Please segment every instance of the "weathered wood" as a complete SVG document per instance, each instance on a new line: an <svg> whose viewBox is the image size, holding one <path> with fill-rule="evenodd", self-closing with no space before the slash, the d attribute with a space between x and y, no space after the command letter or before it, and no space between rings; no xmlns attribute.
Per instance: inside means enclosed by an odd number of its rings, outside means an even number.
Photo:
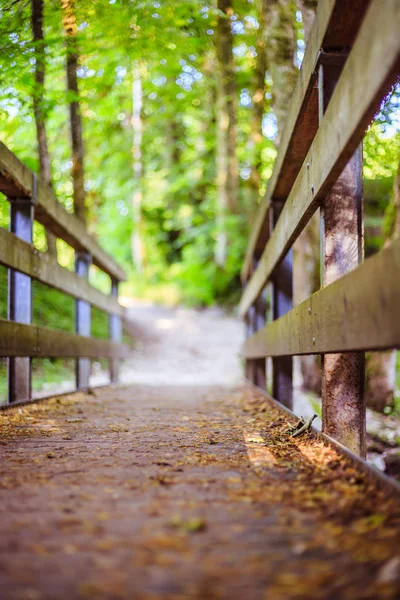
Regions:
<svg viewBox="0 0 400 600"><path fill-rule="evenodd" d="M109 320L109 331L110 339L116 343L120 343L122 339L122 323L121 316L117 315L110 315ZM117 383L119 379L119 361L116 359L110 361L110 379L112 383ZM118 282L114 280L112 282L111 297L118 299Z"/></svg>
<svg viewBox="0 0 400 600"><path fill-rule="evenodd" d="M359 265L363 258L363 212L362 147L359 146L337 181L321 204L321 287L328 285ZM359 455L365 457L365 403L364 398L365 358L364 353L349 353L345 354L326 354L322 356L322 428L325 433L331 436ZM340 62L334 55L319 67L319 118L322 119L333 93L341 72Z"/></svg>
<svg viewBox="0 0 400 600"><path fill-rule="evenodd" d="M271 323L247 340L244 347L244 357L253 358L310 354L319 354L400 348L400 241L398 240L382 251L364 261L360 266L321 290L276 321Z"/></svg>
<svg viewBox="0 0 400 600"><path fill-rule="evenodd" d="M64 240L76 250L88 252L92 255L94 264L111 276L121 281L125 279L125 273L119 266L99 245L94 238L88 234L83 223L74 215L68 213L65 209L56 199L51 189L39 181L37 189L37 205L34 217L56 236ZM23 196L32 197L33 189L33 174L5 145L0 142L0 190L10 198Z"/></svg>
<svg viewBox="0 0 400 600"><path fill-rule="evenodd" d="M249 310L245 317L245 336L247 340L252 334L256 332L255 322L256 320L256 309L254 305L249 308ZM245 362L245 376L250 382L255 383L255 361L251 359L247 359Z"/></svg>
<svg viewBox="0 0 400 600"><path fill-rule="evenodd" d="M320 126L274 230L261 257L257 270L252 276L245 290L240 303L239 312L243 316L259 295L273 271L284 256L341 173L362 139L366 128L385 94L395 80L400 67L400 38L398 34L400 23L400 3L395 0L373 0L361 28Z"/></svg>
<svg viewBox="0 0 400 600"><path fill-rule="evenodd" d="M276 320L291 310L293 305L293 250L289 251L281 263L275 271L272 286L272 321ZM293 407L293 361L292 357L286 356L284 357L275 357L272 361L272 387L273 397L289 409ZM276 202L275 200L271 207L270 215L271 231L273 231L283 207L283 203Z"/></svg>
<svg viewBox="0 0 400 600"><path fill-rule="evenodd" d="M269 182L267 192L260 206L251 234L242 271L242 280L245 281L249 275L253 257L260 257L269 236L268 227L268 209L271 199L286 199L302 165L318 127L317 67L321 56L321 50L326 52L350 47L353 42L369 4L369 0L353 0L349 2L345 0L320 0L312 29L310 34L303 61L291 102L272 176Z"/></svg>
<svg viewBox="0 0 400 600"><path fill-rule="evenodd" d="M83 356L89 358L125 358L128 354L129 350L126 345L114 343L110 341L91 337L85 337L62 331L4 320L0 320L0 357L36 357L41 358L54 357L75 358Z"/></svg>
<svg viewBox="0 0 400 600"><path fill-rule="evenodd" d="M255 306L254 325L254 330L255 332L263 328L266 323L266 311L267 307L266 300L266 291L265 289L256 302ZM266 361L264 357L260 359L255 359L252 361L253 365L252 367L253 371L253 383L257 386L266 391L267 380L266 382Z"/></svg>
<svg viewBox="0 0 400 600"><path fill-rule="evenodd" d="M76 298L80 298L103 311L122 316L125 309L119 305L115 297L104 294L92 286L88 282L62 266L58 263L55 257L37 250L30 244L18 238L3 228L0 228L0 264L25 274L38 281Z"/></svg>
<svg viewBox="0 0 400 600"><path fill-rule="evenodd" d="M75 302L75 331L82 336L89 337L91 333L91 308L89 303L78 298ZM88 390L90 377L91 365L89 358L78 358L76 362L76 386L78 390ZM91 259L90 255L83 253L76 253L75 262L75 270L77 275L83 279L88 280L89 270Z"/></svg>
<svg viewBox="0 0 400 600"><path fill-rule="evenodd" d="M246 316L246 339L254 333L265 326L267 314L266 289L260 296L256 302L249 310ZM264 358L259 359L252 359L246 360L245 367L245 375L248 380L262 389L266 390L267 381L266 376L266 362ZM253 267L256 268L256 262Z"/></svg>
<svg viewBox="0 0 400 600"><path fill-rule="evenodd" d="M8 301L8 318L12 321L30 324L32 319L32 289L31 278L27 275L14 270L9 270ZM31 400L31 363L29 358L16 357L8 359L8 399L10 403ZM15 238L20 238L28 243L32 242L34 216L34 202L29 198L15 198L11 204L10 229Z"/></svg>

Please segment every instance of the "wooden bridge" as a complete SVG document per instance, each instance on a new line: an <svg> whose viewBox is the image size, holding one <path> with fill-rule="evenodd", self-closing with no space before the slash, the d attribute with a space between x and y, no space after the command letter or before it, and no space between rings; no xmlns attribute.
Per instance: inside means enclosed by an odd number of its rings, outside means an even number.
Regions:
<svg viewBox="0 0 400 600"><path fill-rule="evenodd" d="M0 189L10 201L11 231L0 230L0 263L9 269L9 320L0 321L0 355L8 358L9 408L0 415L1 446L0 517L0 597L7 600L204 598L281 599L340 598L400 598L400 517L399 486L365 464L364 351L400 347L400 240L395 240L379 254L363 261L362 163L360 146L367 127L400 72L400 4L398 0L321 0L292 100L273 175L255 223L242 272L244 289L239 311L248 324L244 352L248 382L241 387L133 386L112 386L88 395L90 358L109 358L112 383L117 383L119 360L129 355L121 340L123 311L118 302L118 284L124 277L123 271L98 245L75 216L67 213L54 196L3 144L0 148ZM292 355L321 354L323 359L323 435L309 430L296 436L296 420L292 414ZM321 213L321 290L299 306L292 307L292 245L317 208ZM68 357L76 359L76 394L31 405L31 357ZM76 334L31 325L31 287L33 278L76 299ZM33 248L32 231L34 218L76 250L75 274L61 267L54 258ZM90 338L90 306L109 312L110 341ZM91 262L109 275L113 284L110 297L90 286L87 276ZM266 394L266 357L273 357L273 399Z"/></svg>

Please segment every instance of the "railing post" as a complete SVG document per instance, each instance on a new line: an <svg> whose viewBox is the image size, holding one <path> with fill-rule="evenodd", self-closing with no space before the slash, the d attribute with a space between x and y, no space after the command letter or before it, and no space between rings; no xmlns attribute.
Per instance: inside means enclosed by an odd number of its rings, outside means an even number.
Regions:
<svg viewBox="0 0 400 600"><path fill-rule="evenodd" d="M255 332L263 328L266 324L266 311L267 307L266 298L266 290L265 288L255 303L255 313L254 318L255 322L254 327L254 332ZM254 384L264 390L266 390L266 358L258 358L253 360L254 365L253 368Z"/></svg>
<svg viewBox="0 0 400 600"><path fill-rule="evenodd" d="M32 288L30 276L10 269L9 274L8 299L8 316L10 320L28 324L32 322ZM33 186L33 197L19 197L11 199L10 216L10 231L18 237L31 244L32 238L37 181L34 175ZM11 403L31 400L31 357L17 357L8 359L8 383L9 391L8 396L10 405Z"/></svg>
<svg viewBox="0 0 400 600"><path fill-rule="evenodd" d="M120 315L114 314L110 314L109 319L109 335L111 340L115 342L122 342L122 320ZM117 383L119 379L119 371L120 361L117 359L110 359L110 379L112 383ZM114 298L118 299L118 282L119 281L112 279L111 286L111 294Z"/></svg>
<svg viewBox="0 0 400 600"><path fill-rule="evenodd" d="M362 146L360 146L350 160L332 189L321 204L321 285L326 286L357 266L363 259L363 192L362 169ZM365 403L364 398L365 354L360 353L326 354L322 356L322 419L323 431L337 440L357 454L365 457ZM321 121L340 75L344 59L343 55L328 55L322 57L322 63L319 70L319 116Z"/></svg>
<svg viewBox="0 0 400 600"><path fill-rule="evenodd" d="M91 307L89 303L78 298L75 302L75 332L81 336L89 337L91 333ZM91 366L90 358L78 358L76 362L76 386L78 390L87 390L89 387L89 381ZM75 272L81 277L88 279L89 271L89 267L91 263L91 258L89 254L82 252L76 252L75 257Z"/></svg>
<svg viewBox="0 0 400 600"><path fill-rule="evenodd" d="M250 308L246 316L246 339L254 333L266 325L266 311L267 307L266 296L266 290L265 288L254 304ZM258 358L256 359L246 359L245 372L246 378L255 385L266 391L266 358ZM258 261L254 260L253 263L253 272L257 267Z"/></svg>
<svg viewBox="0 0 400 600"><path fill-rule="evenodd" d="M275 270L273 275L272 294L272 319L276 320L291 310L293 305L293 278L292 274L293 256L293 252L291 248L281 263ZM272 384L273 397L291 410L293 406L293 358L290 356L272 358L273 386ZM270 211L270 230L272 231L278 220L281 211L283 207L283 203L274 201Z"/></svg>
<svg viewBox="0 0 400 600"><path fill-rule="evenodd" d="M245 339L248 339L252 334L254 330L253 325L255 308L254 308L253 304L249 309L246 315L245 320ZM245 377L254 384L254 370L253 368L254 364L252 359L246 359L245 364Z"/></svg>

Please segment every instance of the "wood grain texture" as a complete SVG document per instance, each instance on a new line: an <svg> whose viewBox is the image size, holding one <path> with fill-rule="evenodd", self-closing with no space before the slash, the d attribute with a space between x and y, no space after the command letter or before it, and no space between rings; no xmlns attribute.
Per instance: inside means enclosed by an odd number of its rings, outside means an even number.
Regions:
<svg viewBox="0 0 400 600"><path fill-rule="evenodd" d="M65 209L56 199L51 189L38 180L37 197L37 205L35 211L35 218L56 236L64 240L76 250L88 252L92 257L93 263L111 276L121 281L125 279L125 274L122 268L102 249L94 238L87 233L85 226L75 215L68 213ZM0 142L0 191L10 199L22 196L32 197L33 191L33 174L5 145Z"/></svg>
<svg viewBox="0 0 400 600"><path fill-rule="evenodd" d="M329 285L359 265L364 258L363 245L363 160L362 145L360 145L323 201L320 208L321 286ZM321 368L321 386L322 428L323 432L333 437L360 456L365 457L366 451L366 419L364 385L365 379L365 352L339 353L322 355ZM341 65L328 61L319 67L319 94L320 118L322 119L341 73Z"/></svg>
<svg viewBox="0 0 400 600"><path fill-rule="evenodd" d="M268 184L268 188L260 207L251 234L242 271L243 282L249 277L253 256L260 256L268 238L268 208L272 199L286 200L318 128L318 99L316 79L316 72L321 51L343 50L351 45L357 33L370 0L335 0L320 0L300 71L290 106L272 176Z"/></svg>
<svg viewBox="0 0 400 600"><path fill-rule="evenodd" d="M325 115L283 209L279 220L260 259L258 267L244 291L239 308L242 317L258 296L273 272L341 173L363 137L367 127L382 99L394 82L400 69L400 37L398 33L400 25L400 3L396 0L373 0L345 66Z"/></svg>
<svg viewBox="0 0 400 600"><path fill-rule="evenodd" d="M249 338L244 347L244 355L247 359L274 356L345 352L368 350L376 350L400 347L400 239L381 252L368 259L354 270L321 290L286 314Z"/></svg>
<svg viewBox="0 0 400 600"><path fill-rule="evenodd" d="M91 337L84 337L68 332L3 320L0 320L0 357L21 357L26 356L47 358L54 357L75 358L79 357L98 358L125 358L128 353L128 346L121 344L117 344L110 341Z"/></svg>
<svg viewBox="0 0 400 600"><path fill-rule="evenodd" d="M118 303L116 298L104 294L74 273L62 267L55 258L47 253L40 253L30 244L20 239L4 229L0 227L0 264L30 276L40 282L72 296L86 301L99 309L112 314L123 315L125 310Z"/></svg>

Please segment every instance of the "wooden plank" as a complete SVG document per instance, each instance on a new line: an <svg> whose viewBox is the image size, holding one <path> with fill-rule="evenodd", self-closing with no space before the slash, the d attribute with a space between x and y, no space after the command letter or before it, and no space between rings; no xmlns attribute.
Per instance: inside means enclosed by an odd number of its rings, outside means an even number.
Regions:
<svg viewBox="0 0 400 600"><path fill-rule="evenodd" d="M0 227L0 264L30 276L40 282L72 296L86 301L105 312L122 316L125 312L115 297L106 295L95 288L74 273L62 267L55 258L47 253L40 253L30 244L20 239L4 229Z"/></svg>
<svg viewBox="0 0 400 600"><path fill-rule="evenodd" d="M42 183L38 181L37 194L37 204L35 212L35 218L54 234L65 241L78 251L86 251L92 255L93 263L111 276L121 281L125 279L125 274L123 270L99 245L95 239L87 233L85 226L75 215L68 213L65 209L56 199L51 189ZM0 191L10 198L22 196L33 197L33 173L0 141Z"/></svg>
<svg viewBox="0 0 400 600"><path fill-rule="evenodd" d="M308 354L320 354L369 350L381 350L400 347L400 239L378 254L371 257L354 270L321 290L279 319L271 323L248 339L244 347L244 356L249 359L271 356L284 356Z"/></svg>
<svg viewBox="0 0 400 600"><path fill-rule="evenodd" d="M111 359L120 358L125 358L128 354L129 349L126 345L114 343L110 341L91 337L85 337L62 331L4 320L0 320L0 357L22 357L26 356L44 358L56 357L73 358L81 357L96 358L102 357Z"/></svg>
<svg viewBox="0 0 400 600"><path fill-rule="evenodd" d="M323 199L337 179L364 136L365 130L377 109L382 99L395 81L400 68L400 37L398 33L400 25L400 3L396 0L373 0L361 28L320 126L274 230L261 257L258 267L244 291L239 308L242 317L258 296L275 268L283 258Z"/></svg>
<svg viewBox="0 0 400 600"><path fill-rule="evenodd" d="M291 249L274 273L274 279L272 283L272 320L276 320L291 310L293 306L293 252ZM284 357L274 357L272 361L272 389L274 398L280 402L285 406L291 409L293 405L293 361L292 357L286 356ZM271 208L271 232L275 227L282 209L283 204L274 202Z"/></svg>
<svg viewBox="0 0 400 600"><path fill-rule="evenodd" d="M266 225L268 218L268 208L272 199L286 200L318 128L318 97L316 79L316 74L321 48L325 51L341 50L350 46L353 42L371 0L320 0L293 95L272 176L268 184L268 189L259 209L251 234L242 271L242 281L248 278L253 258L261 255L268 238L268 229Z"/></svg>
<svg viewBox="0 0 400 600"><path fill-rule="evenodd" d="M30 276L11 269L8 273L8 316L10 320L30 324L32 319L32 282ZM31 362L29 358L23 357L16 357L8 359L8 400L10 404L17 402L26 401L31 398ZM22 243L32 244L34 216L34 207L30 198L23 198L19 197L13 202L10 212L10 226L14 239L20 239Z"/></svg>
<svg viewBox="0 0 400 600"><path fill-rule="evenodd" d="M320 219L321 229L321 287L328 285L356 267L362 262L364 256L363 217L363 158L362 145L359 146L328 194L321 203ZM365 355L362 351L357 353L328 354L322 355L322 430L359 455L365 457L366 448L365 405L364 385L365 377ZM322 118L341 73L341 67L334 61L329 60L319 67L319 113Z"/></svg>
<svg viewBox="0 0 400 600"><path fill-rule="evenodd" d="M109 320L109 334L110 340L119 343L122 341L122 321L121 316L117 315L110 315ZM113 383L117 383L119 379L119 369L120 365L118 360L111 360L109 365L110 377L110 381ZM113 279L112 284L111 294L117 301L118 297L118 282Z"/></svg>
<svg viewBox="0 0 400 600"><path fill-rule="evenodd" d="M75 333L85 337L90 337L91 333L91 306L86 301L79 299L75 299ZM86 357L81 357L76 360L75 370L76 380L76 388L79 390L88 390L89 384L91 365L90 360ZM90 257L87 253L77 252L75 255L75 273L81 278L88 281L90 262Z"/></svg>
<svg viewBox="0 0 400 600"><path fill-rule="evenodd" d="M266 322L266 310L267 306L264 298L262 294L256 304L250 308L249 312L246 316L246 336L251 336L252 333L257 331L265 326ZM247 360L245 366L245 377L254 384L262 389L266 390L266 360L262 358L263 359L255 359Z"/></svg>

